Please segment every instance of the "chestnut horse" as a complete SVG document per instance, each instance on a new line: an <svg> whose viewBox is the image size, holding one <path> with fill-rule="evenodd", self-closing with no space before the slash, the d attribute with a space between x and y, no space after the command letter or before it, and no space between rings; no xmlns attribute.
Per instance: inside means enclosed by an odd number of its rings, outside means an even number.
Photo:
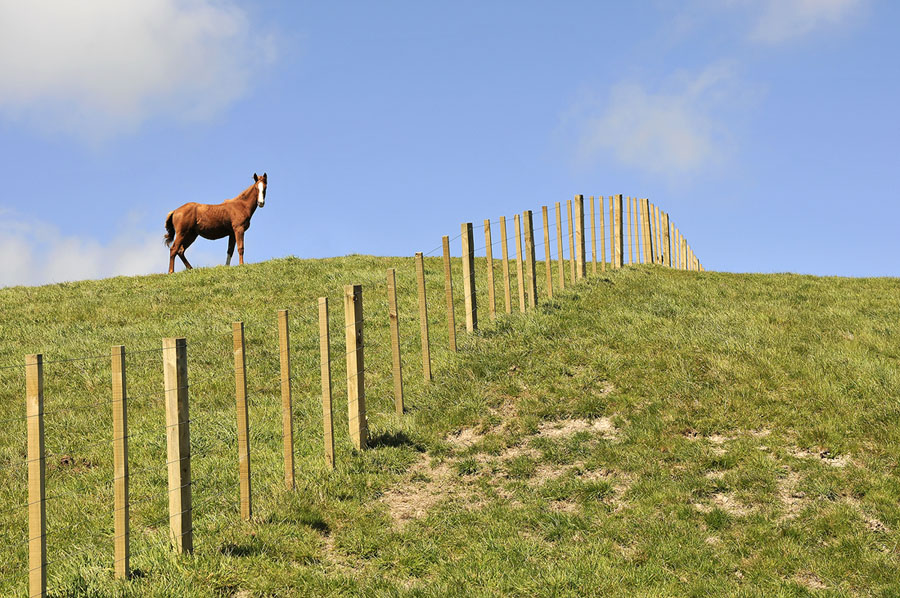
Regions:
<svg viewBox="0 0 900 598"><path fill-rule="evenodd" d="M185 251L196 239L198 235L208 239L218 239L229 236L226 265L230 265L235 245L237 244L240 265L244 263L244 233L249 228L251 218L257 207L264 207L267 184L267 173L259 177L254 173L254 183L235 198L227 200L220 204L210 204L188 203L168 213L165 223L166 230L165 243L170 249L169 273L173 273L176 254L188 269L193 268L185 257Z"/></svg>

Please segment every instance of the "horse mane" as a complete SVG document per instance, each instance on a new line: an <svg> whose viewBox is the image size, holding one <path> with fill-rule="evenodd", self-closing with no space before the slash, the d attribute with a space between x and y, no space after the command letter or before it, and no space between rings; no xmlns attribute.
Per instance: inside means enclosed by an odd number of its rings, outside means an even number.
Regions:
<svg viewBox="0 0 900 598"><path fill-rule="evenodd" d="M238 201L246 199L256 186L256 183L252 184L237 196L232 198L225 201Z"/></svg>

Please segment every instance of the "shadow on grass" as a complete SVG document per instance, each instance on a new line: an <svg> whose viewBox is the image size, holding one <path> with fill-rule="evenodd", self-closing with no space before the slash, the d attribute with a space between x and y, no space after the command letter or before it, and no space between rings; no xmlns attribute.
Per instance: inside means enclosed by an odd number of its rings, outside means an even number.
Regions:
<svg viewBox="0 0 900 598"><path fill-rule="evenodd" d="M427 448L424 444L411 438L403 431L391 431L377 434L370 437L368 441L368 448L373 449L388 447L396 448L403 447L408 447L412 448L418 452L425 452Z"/></svg>
<svg viewBox="0 0 900 598"><path fill-rule="evenodd" d="M220 547L219 551L222 555L232 557L244 557L258 555L262 553L262 547L259 543L255 542L254 543L244 544L227 543Z"/></svg>

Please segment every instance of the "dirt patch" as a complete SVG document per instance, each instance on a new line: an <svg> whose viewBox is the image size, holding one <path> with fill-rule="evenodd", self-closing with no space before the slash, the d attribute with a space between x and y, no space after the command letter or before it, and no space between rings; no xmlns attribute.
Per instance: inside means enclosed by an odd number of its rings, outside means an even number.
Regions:
<svg viewBox="0 0 900 598"><path fill-rule="evenodd" d="M800 475L793 470L789 470L786 476L777 480L777 496L784 510L783 514L779 517L779 521L783 521L792 519L798 516L802 509L806 497L805 493L797 489L800 481Z"/></svg>
<svg viewBox="0 0 900 598"><path fill-rule="evenodd" d="M563 512L570 513L577 512L578 508L576 503L574 501L564 500L560 500L551 502L549 506L551 511L556 512Z"/></svg>
<svg viewBox="0 0 900 598"><path fill-rule="evenodd" d="M795 578L797 583L807 588L818 590L827 589L828 587L818 576L810 572L801 572Z"/></svg>
<svg viewBox="0 0 900 598"><path fill-rule="evenodd" d="M733 437L729 437L717 434L707 437L708 442L712 444L711 452L717 456L722 456L727 452L723 445L728 441L733 440Z"/></svg>
<svg viewBox="0 0 900 598"><path fill-rule="evenodd" d="M530 446L530 439L543 438L555 440L568 438L583 431L610 441L618 437L619 431L609 417L590 419L572 419L541 423L537 432L494 456L482 453L469 455L464 458L474 461L476 467L465 467L467 475L459 475L456 465L464 462L462 457L452 457L435 465L426 454L410 469L402 483L386 492L381 498L395 524L401 526L410 521L424 517L435 505L446 499L460 498L466 500L468 508L480 508L485 503L476 499L475 481L486 482L495 489L499 497L514 501L513 494L502 488L501 483L509 477L509 463L517 459L531 459L535 464L516 463L534 471L525 471L520 477L525 478L528 486L535 487L576 470L580 479L587 481L612 477L614 491L619 497L628 487L628 483L604 469L583 472L584 462L580 461L572 464L553 464L541 463L541 453ZM489 429L475 427L462 429L448 435L446 440L458 454L478 445L496 427ZM516 406L511 398L492 411L504 418L499 427L507 425L516 416ZM558 505L554 509L566 511L570 506Z"/></svg>
<svg viewBox="0 0 900 598"><path fill-rule="evenodd" d="M713 434L708 436L704 436L696 430L690 428L683 431L682 435L691 440L699 440L704 439L712 445L710 451L716 456L722 456L727 452L723 445L727 442L735 439L735 436L727 436L720 434Z"/></svg>
<svg viewBox="0 0 900 598"><path fill-rule="evenodd" d="M750 508L735 499L728 493L717 493L712 496L712 501L715 506L728 513L739 517L748 515L750 512Z"/></svg>
<svg viewBox="0 0 900 598"><path fill-rule="evenodd" d="M714 493L710 498L709 503L704 503L698 502L693 505L699 511L705 513L709 513L715 508L734 516L741 517L748 515L751 511L749 507L733 498L730 493L722 492Z"/></svg>
<svg viewBox="0 0 900 598"><path fill-rule="evenodd" d="M381 500L387 505L390 516L396 524L402 525L411 520L420 518L426 515L429 509L445 498L460 495L463 491L460 481L448 463L443 462L433 467L430 457L425 456L411 469L409 479L403 484L385 493Z"/></svg>
<svg viewBox="0 0 900 598"><path fill-rule="evenodd" d="M351 557L344 554L336 548L333 536L328 536L324 537L323 546L323 550L326 555L331 566L338 572L349 577L358 578L364 574L366 568L366 564L363 560Z"/></svg>
<svg viewBox="0 0 900 598"><path fill-rule="evenodd" d="M604 438L610 440L617 438L618 434L618 430L609 417L601 417L591 421L584 419L577 419L563 420L551 422L545 422L540 425L537 435L539 437L554 439L569 437L580 432L589 432L601 435Z"/></svg>
<svg viewBox="0 0 900 598"><path fill-rule="evenodd" d="M832 467L841 468L854 463L849 455L836 455L832 453L827 449L820 451L813 452L798 448L794 448L789 451L792 456L799 459L816 459L823 463Z"/></svg>
<svg viewBox="0 0 900 598"><path fill-rule="evenodd" d="M49 460L50 470L69 471L76 473L81 473L86 471L95 467L94 463L86 459L82 458L74 457L70 455L62 455L52 460Z"/></svg>
<svg viewBox="0 0 900 598"><path fill-rule="evenodd" d="M866 519L866 526L868 530L874 533L887 533L890 531L885 524L880 521L876 519Z"/></svg>
<svg viewBox="0 0 900 598"><path fill-rule="evenodd" d="M449 435L446 439L455 449L464 449L474 445L481 441L484 437L484 434L479 433L469 427Z"/></svg>

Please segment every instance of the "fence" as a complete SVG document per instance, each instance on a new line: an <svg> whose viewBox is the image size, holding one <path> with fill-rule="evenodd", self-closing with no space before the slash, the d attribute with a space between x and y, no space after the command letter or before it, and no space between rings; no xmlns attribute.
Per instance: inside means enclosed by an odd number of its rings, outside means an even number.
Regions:
<svg viewBox="0 0 900 598"><path fill-rule="evenodd" d="M440 339L437 356L444 360L459 350L455 312L462 306L466 331L474 333L485 319L498 319L499 284L504 314L533 310L540 302L592 275L638 263L702 272L703 266L668 214L644 198L588 198L589 228L582 195L555 207L555 236L548 206L542 206L542 241L536 242L532 211L514 215L516 297L514 302L506 217L476 225L464 222L457 237L444 236L440 246L397 264L382 280L344 286L340 295L344 319L332 317L329 297L275 311L275 340L249 344L265 348L263 363L279 364L258 374L248 369L248 330L243 321L233 321L230 335L214 334L190 343L184 338L164 338L159 347L131 350L119 344L106 353L50 361L38 354L25 356L26 414L0 419L0 524L0 580L0 593L25 592L30 596L46 596L55 566L88 567L125 579L133 575L132 550L137 546L153 551L166 543L179 554L195 550L195 531L212 532L214 522L197 523L204 513L221 510L248 521L254 514L254 479L278 480L283 492L295 491L296 442L316 442L322 468L333 471L337 462L333 402L335 393L347 395L347 417L337 414L353 450L364 451L370 443L369 416L375 413L390 423L403 416L408 399L434 380L432 346ZM113 550L107 563L88 563L79 559L84 547L67 538L89 536L91 527L101 527ZM77 366L83 373L84 389L68 383L56 388L44 370ZM321 395L321 412L296 414L293 391ZM280 435L281 454L251 457L260 435ZM367 409L367 390L393 398L388 414ZM224 470L212 459L236 448L239 456L233 470ZM459 239L461 247L459 270L462 286L455 286L451 244ZM93 465L92 454L112 456L112 477ZM259 424L251 428L251 396L277 396L281 400L254 404ZM157 376L162 368L162 393L140 384ZM446 337L436 335L435 320L446 321ZM95 383L107 364L108 388ZM0 374L16 374L22 366L0 367ZM81 470L78 484L65 475L68 470ZM543 245L543 277L535 255ZM92 440L108 425L112 437ZM498 265L492 255L498 243L502 251ZM67 403L56 407L54 396L67 396ZM500 240L492 239L492 225L499 225ZM484 244L476 243L475 228L484 234ZM24 437L24 456L13 447ZM333 337L344 348L332 353ZM236 504L221 490L232 488ZM145 532L138 538L130 532L136 526ZM50 540L70 544L63 551ZM434 293L442 291L443 301L434 302ZM14 498L26 487L25 501ZM140 381L135 393L128 380ZM198 414L197 399L203 400L204 409ZM563 252L568 242L568 268ZM414 322L418 334L407 333ZM556 241L556 260L550 249Z"/></svg>

